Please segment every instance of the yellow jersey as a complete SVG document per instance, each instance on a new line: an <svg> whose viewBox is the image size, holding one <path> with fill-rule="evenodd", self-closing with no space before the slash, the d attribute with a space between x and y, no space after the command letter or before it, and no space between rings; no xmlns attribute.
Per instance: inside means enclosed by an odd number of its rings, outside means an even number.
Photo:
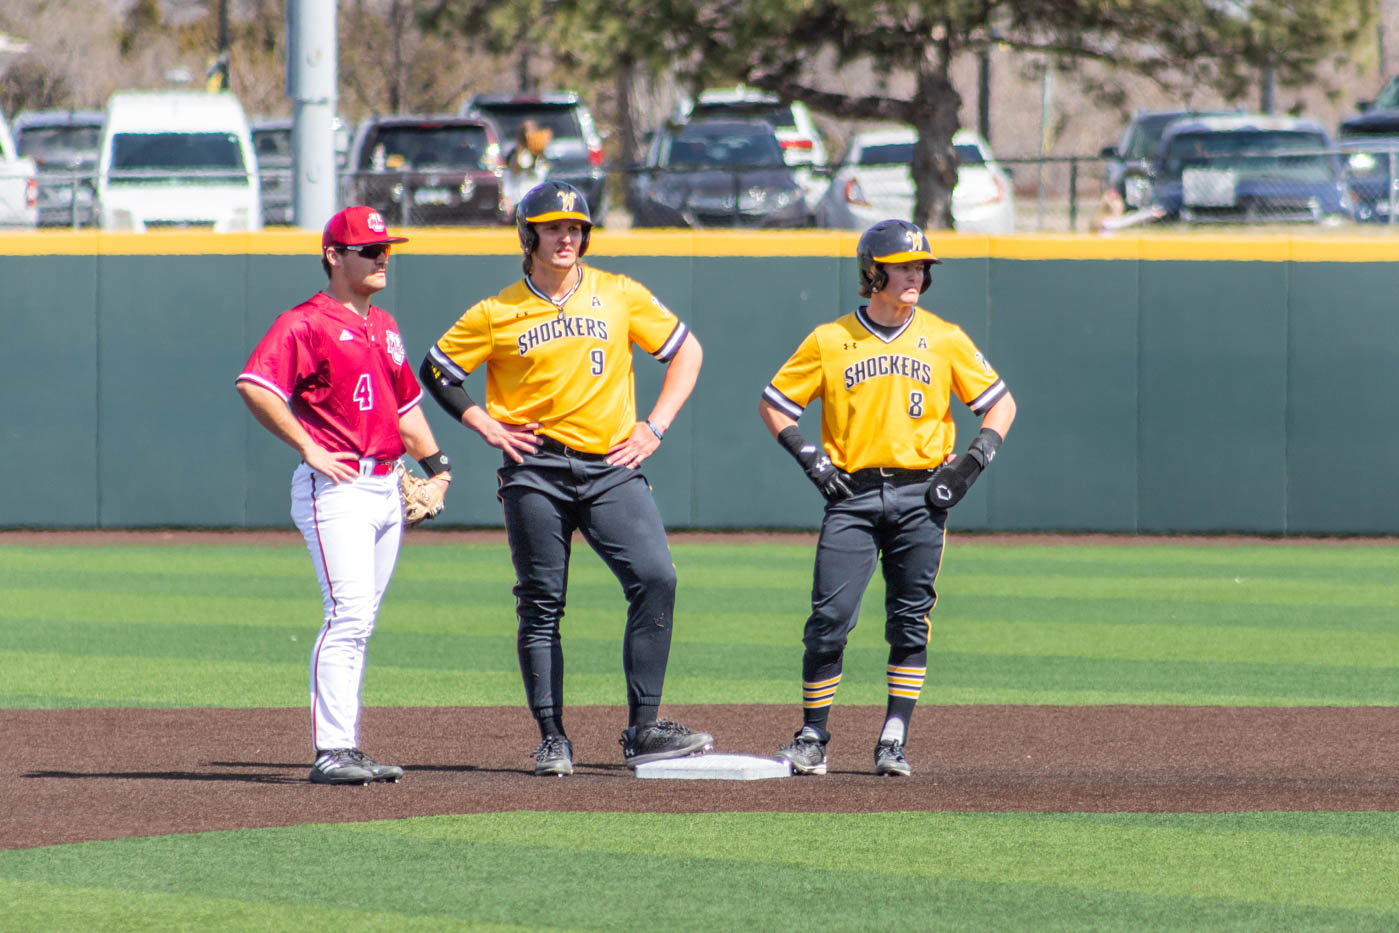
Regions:
<svg viewBox="0 0 1399 933"><path fill-rule="evenodd" d="M578 451L603 454L629 436L637 423L631 343L667 363L687 336L689 329L644 286L626 276L579 265L581 274L575 287L557 304L525 278L470 307L428 352L434 365L459 380L486 363L486 411L494 420L510 424L541 423L540 432Z"/></svg>
<svg viewBox="0 0 1399 933"><path fill-rule="evenodd" d="M814 329L763 391L764 400L796 420L812 400L819 398L822 404L821 443L834 465L848 472L873 467L928 469L939 466L954 449L956 437L949 404L953 393L976 414L985 414L1006 391L1005 383L959 327L917 307L902 327L891 329L873 324L864 307Z"/></svg>

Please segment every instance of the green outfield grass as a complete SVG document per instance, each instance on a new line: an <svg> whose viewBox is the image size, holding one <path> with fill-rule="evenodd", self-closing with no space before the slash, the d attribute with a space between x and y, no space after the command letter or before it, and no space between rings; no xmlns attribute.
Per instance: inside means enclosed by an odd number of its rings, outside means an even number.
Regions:
<svg viewBox="0 0 1399 933"><path fill-rule="evenodd" d="M950 546L941 577L924 703L1275 705L1387 705L1399 702L1399 552L1392 548L1316 545L1061 547L1002 546L972 542ZM320 624L320 596L302 548L196 547L184 548L0 547L0 705L19 708L106 706L303 706L308 647ZM503 546L415 546L409 543L380 617L366 678L365 701L372 705L513 705L520 701L510 560ZM681 583L667 701L678 704L721 702L790 703L797 697L801 627L808 609L812 550L809 546L682 543L673 547ZM619 585L588 548L576 547L564 631L571 703L623 704L622 683L616 672L624 607ZM845 667L872 675L847 677L839 699L852 704L883 704L882 579L875 574Z"/></svg>
<svg viewBox="0 0 1399 933"><path fill-rule="evenodd" d="M301 929L305 928L658 930L1109 930L1392 931L1399 923L1399 814L1306 814L1139 815L922 813L844 814L617 814L504 813L156 837L0 853L0 925L16 930Z"/></svg>
<svg viewBox="0 0 1399 933"><path fill-rule="evenodd" d="M1395 930L1399 924L1399 813L1095 814L946 813L772 814L528 813L524 812L156 837L0 852L0 930L310 929L314 928L687 930ZM969 538L952 542L944 562L924 703L990 704L1393 705L1399 702L1399 550L1386 546L1174 543L1092 547L1007 545ZM307 653L320 622L319 594L303 549L200 545L188 547L0 547L0 707L35 709L98 706L304 706ZM519 704L510 559L502 546L416 544L409 541L373 641L364 702L373 705ZM681 542L672 547L682 580L667 703L795 703L812 556L811 546ZM623 606L619 585L584 545L576 546L565 629L571 703L622 704L618 659ZM882 583L876 574L848 655L840 703L883 705Z"/></svg>

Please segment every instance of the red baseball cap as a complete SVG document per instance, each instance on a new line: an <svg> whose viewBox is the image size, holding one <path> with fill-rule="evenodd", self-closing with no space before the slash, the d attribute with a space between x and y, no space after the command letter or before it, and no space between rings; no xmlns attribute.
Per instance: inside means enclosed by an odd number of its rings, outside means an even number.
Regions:
<svg viewBox="0 0 1399 933"><path fill-rule="evenodd" d="M407 238L389 236L386 225L381 215L376 209L366 206L352 206L340 211L329 220L323 231L322 248L334 246L359 246L375 244L386 244L407 242Z"/></svg>

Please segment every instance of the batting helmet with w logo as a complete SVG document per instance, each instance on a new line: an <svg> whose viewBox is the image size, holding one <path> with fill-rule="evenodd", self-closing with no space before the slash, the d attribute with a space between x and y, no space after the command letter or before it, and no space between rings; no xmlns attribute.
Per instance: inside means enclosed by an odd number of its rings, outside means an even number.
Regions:
<svg viewBox="0 0 1399 933"><path fill-rule="evenodd" d="M525 256L525 272L529 274L531 264L530 257L540 241L533 224L564 220L579 221L582 228L582 237L578 252L580 257L586 253L588 247L592 222L588 205L582 193L567 183L555 181L547 181L529 190L516 206L516 218L518 234Z"/></svg>
<svg viewBox="0 0 1399 933"><path fill-rule="evenodd" d="M927 237L919 227L907 221L892 219L877 223L862 234L857 246L860 280L860 295L867 297L883 288L889 279L881 265L920 261L924 262L924 276L920 291L926 292L931 283L930 266L942 263L931 252Z"/></svg>

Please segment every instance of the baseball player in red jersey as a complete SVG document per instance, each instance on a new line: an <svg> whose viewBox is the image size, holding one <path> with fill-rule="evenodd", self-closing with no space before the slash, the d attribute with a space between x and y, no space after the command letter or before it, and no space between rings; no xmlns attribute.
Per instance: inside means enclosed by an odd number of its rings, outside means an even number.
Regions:
<svg viewBox="0 0 1399 933"><path fill-rule="evenodd" d="M399 780L403 768L374 761L359 749L360 692L367 643L397 560L403 527L402 504L395 467L405 450L419 461L443 494L451 478L447 458L440 452L419 403L422 396L395 318L369 302L385 286L390 245L407 239L389 236L379 212L363 206L344 209L329 220L322 235L322 265L329 279L325 290L279 316L257 345L235 384L255 419L302 456L291 482L292 517L305 538L323 595L324 622L311 655L310 686L315 759L309 778L314 783L353 784Z"/></svg>
<svg viewBox="0 0 1399 933"><path fill-rule="evenodd" d="M654 452L695 385L702 362L702 349L690 331L639 282L583 265L592 224L584 196L570 185L547 181L530 190L517 205L517 228L524 255L524 278L468 309L431 349L420 370L425 386L446 411L503 453L499 491L517 583L517 650L529 706L536 719L542 740L534 752L536 776L572 774L572 746L563 727L563 658L559 625L564 613L572 535L578 530L620 580L629 606L622 651L630 721L620 740L627 766L697 753L713 746L713 737L658 716L671 639L677 578L662 522L644 475L637 468ZM658 398L646 418L637 419L632 361L633 343L667 365ZM486 407L473 403L462 385L468 373L486 367Z"/></svg>
<svg viewBox="0 0 1399 933"><path fill-rule="evenodd" d="M827 500L815 561L812 610L804 628L802 669L803 723L791 745L778 749L797 774L826 774L827 717L842 676L843 652L877 562L882 562L886 585L887 715L874 752L874 773L898 777L912 773L905 754L907 727L926 675L930 620L948 513L995 454L1012 424L1017 408L1002 379L961 329L916 305L929 286L935 258L921 229L905 221L888 219L863 233L857 247L862 296L870 301L850 314L815 328L764 389L759 416ZM982 419L980 432L963 455L954 455L955 431L949 408L953 393ZM796 423L809 403L821 401L821 444L809 443Z"/></svg>

